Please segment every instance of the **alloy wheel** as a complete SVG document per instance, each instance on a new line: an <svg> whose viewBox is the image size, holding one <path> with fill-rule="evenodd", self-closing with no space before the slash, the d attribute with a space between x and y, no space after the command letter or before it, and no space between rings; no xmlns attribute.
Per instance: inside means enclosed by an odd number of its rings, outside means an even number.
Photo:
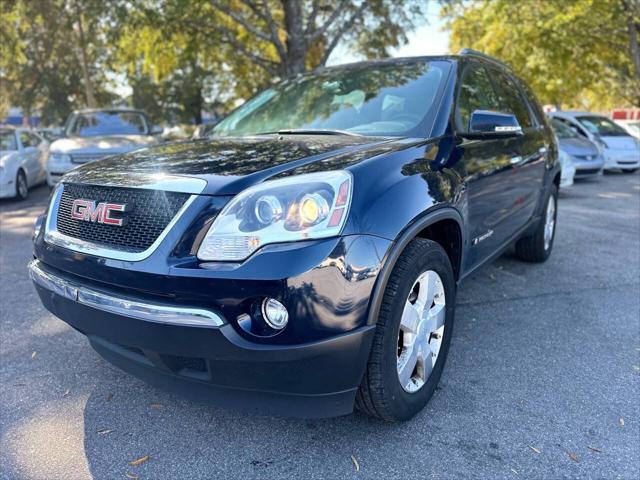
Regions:
<svg viewBox="0 0 640 480"><path fill-rule="evenodd" d="M429 377L437 361L445 329L446 305L443 283L439 275L431 269L420 275L413 285L405 304L400 323L398 342L397 373L402 388L410 394L421 389Z"/></svg>
<svg viewBox="0 0 640 480"><path fill-rule="evenodd" d="M554 235L555 225L555 195L550 195L547 206L546 211L545 219L544 236L544 249L547 250L549 249Z"/></svg>

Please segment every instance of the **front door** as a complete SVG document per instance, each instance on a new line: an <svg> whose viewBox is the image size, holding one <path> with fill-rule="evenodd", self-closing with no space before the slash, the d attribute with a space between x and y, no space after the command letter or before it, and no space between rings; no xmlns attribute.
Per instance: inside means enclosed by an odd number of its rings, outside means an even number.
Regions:
<svg viewBox="0 0 640 480"><path fill-rule="evenodd" d="M465 269L470 269L496 251L513 234L511 217L518 195L515 165L521 164L522 152L522 144L521 137L481 140L465 140L458 146L462 154L462 166L458 170L465 178L467 197L468 241L470 245L465 260ZM474 62L468 64L462 74L456 101L455 116L456 132L461 133L468 131L471 115L474 110L488 110L498 112L502 109L487 70L480 64Z"/></svg>

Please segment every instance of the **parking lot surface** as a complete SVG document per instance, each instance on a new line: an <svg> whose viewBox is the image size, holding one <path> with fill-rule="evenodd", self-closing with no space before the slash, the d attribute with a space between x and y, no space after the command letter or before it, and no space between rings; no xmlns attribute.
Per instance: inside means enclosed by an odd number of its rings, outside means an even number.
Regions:
<svg viewBox="0 0 640 480"><path fill-rule="evenodd" d="M255 416L193 403L150 387L112 367L91 349L84 337L44 310L27 276L26 265L31 256L30 239L34 217L44 209L48 194L46 187L32 191L28 202L0 201L0 477L9 479L320 478L640 478L640 175L609 174L595 181L581 182L561 193L556 243L550 260L543 265L522 264L509 252L468 279L459 290L454 337L440 387L425 410L410 422L392 425L357 414L339 418L314 421Z"/></svg>

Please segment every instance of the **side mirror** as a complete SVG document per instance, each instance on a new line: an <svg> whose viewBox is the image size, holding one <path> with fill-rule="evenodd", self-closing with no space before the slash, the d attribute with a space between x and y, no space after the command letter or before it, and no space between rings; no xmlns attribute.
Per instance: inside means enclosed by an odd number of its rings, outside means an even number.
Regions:
<svg viewBox="0 0 640 480"><path fill-rule="evenodd" d="M162 127L158 125L153 125L150 132L151 135L161 135L164 131L163 127Z"/></svg>
<svg viewBox="0 0 640 480"><path fill-rule="evenodd" d="M472 114L469 123L469 131L460 134L465 138L474 139L487 139L513 137L523 135L522 129L515 115L484 110L475 110Z"/></svg>

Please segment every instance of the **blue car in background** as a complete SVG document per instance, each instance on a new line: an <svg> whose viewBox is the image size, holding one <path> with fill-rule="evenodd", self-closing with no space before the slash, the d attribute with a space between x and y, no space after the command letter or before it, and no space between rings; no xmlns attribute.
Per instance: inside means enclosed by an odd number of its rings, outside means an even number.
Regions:
<svg viewBox="0 0 640 480"><path fill-rule="evenodd" d="M550 122L558 140L560 150L564 152L570 157L575 169L575 179L598 176L602 174L604 167L604 158L598 146L591 141L575 132L568 126L560 120L552 117Z"/></svg>

